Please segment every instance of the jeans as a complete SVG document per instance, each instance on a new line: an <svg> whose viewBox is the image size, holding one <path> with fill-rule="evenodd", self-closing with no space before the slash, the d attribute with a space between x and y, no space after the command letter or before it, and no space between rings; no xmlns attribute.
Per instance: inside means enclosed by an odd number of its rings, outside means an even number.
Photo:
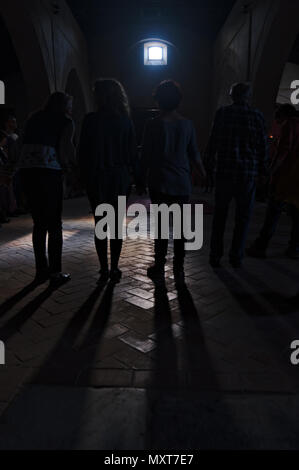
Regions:
<svg viewBox="0 0 299 470"><path fill-rule="evenodd" d="M211 245L211 259L219 261L222 257L224 253L224 236L230 203L234 199L236 204L235 223L233 238L230 253L230 260L236 262L241 262L244 256L246 240L248 233L249 225L255 201L256 187L255 179L252 178L248 179L243 178L231 180L227 178L218 178L216 183L215 202L215 209L212 232Z"/></svg>
<svg viewBox="0 0 299 470"><path fill-rule="evenodd" d="M189 195L183 196L176 196L168 195L161 193L150 192L152 204L159 204L157 205L165 204L170 207L173 204L178 204L182 208L184 204L188 204L190 199ZM161 238L161 215L159 215L159 226L158 239L155 240L155 265L159 267L165 267L166 261L169 240L165 240ZM182 235L181 239L174 240L174 268L182 268L184 264L185 256L185 239L182 231ZM183 222L182 227L183 229Z"/></svg>
<svg viewBox="0 0 299 470"><path fill-rule="evenodd" d="M50 274L55 274L61 272L62 268L62 249L63 245L62 222L63 194L63 179L62 172L54 170L33 168L34 169L25 169L21 171L22 186L30 208L34 224L33 231L33 244L35 256L37 273L43 273L49 271ZM46 253L46 242L48 234L48 260Z"/></svg>
<svg viewBox="0 0 299 470"><path fill-rule="evenodd" d="M95 235L95 244L97 253L102 271L109 271L108 250L108 227L106 224L103 228L107 235L105 239L101 240ZM119 262L122 250L123 244L123 239L114 238L110 240L111 266L112 271L118 269ZM88 191L88 196L91 207L95 217L95 224L97 225L104 217L99 217L95 216L97 206L101 204L98 200L98 197L93 194L92 192ZM111 202L109 203L113 206L115 213L115 233L117 238L118 232L119 215L118 210L118 202Z"/></svg>
<svg viewBox="0 0 299 470"><path fill-rule="evenodd" d="M270 198L267 209L264 224L259 237L254 244L256 248L262 251L266 251L268 247L269 243L273 236L275 232L278 225L279 219L283 210L288 207L292 222L291 237L289 243L289 248L292 250L299 251L299 210L296 206L292 205Z"/></svg>

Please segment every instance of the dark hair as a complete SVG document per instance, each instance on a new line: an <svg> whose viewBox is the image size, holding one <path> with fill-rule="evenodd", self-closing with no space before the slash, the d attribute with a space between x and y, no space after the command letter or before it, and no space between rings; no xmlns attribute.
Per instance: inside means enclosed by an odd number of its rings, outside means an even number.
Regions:
<svg viewBox="0 0 299 470"><path fill-rule="evenodd" d="M66 114L70 100L72 100L71 96L63 92L53 92L55 93L51 94L46 104L44 109L52 113L61 113Z"/></svg>
<svg viewBox="0 0 299 470"><path fill-rule="evenodd" d="M123 86L118 80L114 79L101 79L96 81L94 88L95 99L98 109L104 112L107 112L118 115L130 115L130 110L129 101L127 95Z"/></svg>
<svg viewBox="0 0 299 470"><path fill-rule="evenodd" d="M16 115L15 111L11 108L1 107L0 110L0 126L3 127L4 127L7 122L11 119L16 119Z"/></svg>
<svg viewBox="0 0 299 470"><path fill-rule="evenodd" d="M285 118L289 118L297 116L297 111L295 107L292 105L287 103L279 106L277 110L275 115L275 119L278 120Z"/></svg>
<svg viewBox="0 0 299 470"><path fill-rule="evenodd" d="M239 102L243 103L244 102L248 102L251 97L252 92L250 83L237 83L231 86L230 95L234 102L238 103Z"/></svg>
<svg viewBox="0 0 299 470"><path fill-rule="evenodd" d="M153 97L157 102L161 110L172 111L176 110L179 106L182 100L182 94L180 85L176 82L172 80L165 80L160 83L154 92Z"/></svg>

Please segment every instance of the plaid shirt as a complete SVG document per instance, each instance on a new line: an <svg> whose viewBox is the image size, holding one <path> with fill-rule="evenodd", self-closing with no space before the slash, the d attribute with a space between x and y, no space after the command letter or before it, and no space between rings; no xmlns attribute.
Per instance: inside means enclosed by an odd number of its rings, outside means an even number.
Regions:
<svg viewBox="0 0 299 470"><path fill-rule="evenodd" d="M216 170L217 176L232 177L247 177L266 176L268 173L269 154L268 149L268 141L264 116L261 112L247 105L233 104L233 105L220 108L217 113L215 119L206 154L206 165L209 172Z"/></svg>

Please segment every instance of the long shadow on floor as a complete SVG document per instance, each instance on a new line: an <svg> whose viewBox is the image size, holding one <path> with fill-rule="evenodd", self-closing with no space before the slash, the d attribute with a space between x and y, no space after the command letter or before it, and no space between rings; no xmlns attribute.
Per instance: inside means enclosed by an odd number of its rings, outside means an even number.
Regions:
<svg viewBox="0 0 299 470"><path fill-rule="evenodd" d="M10 298L8 299L0 305L0 316L2 316L9 312L12 308L20 302L37 288L37 287L36 283L32 282L27 286Z"/></svg>
<svg viewBox="0 0 299 470"><path fill-rule="evenodd" d="M172 318L167 289L165 284L157 284L155 287L154 327L155 337L156 344L155 355L155 366L154 375L152 378L152 384L153 388L165 388L176 389L179 385L178 359L175 341L172 326Z"/></svg>
<svg viewBox="0 0 299 470"><path fill-rule="evenodd" d="M3 325L0 329L0 336L3 341L8 341L8 339L16 333L29 319L33 317L35 312L42 306L44 302L52 296L56 289L50 286L48 286L45 290L32 300L15 315Z"/></svg>
<svg viewBox="0 0 299 470"><path fill-rule="evenodd" d="M148 419L147 448L157 450L166 448L179 450L197 448L207 449L220 448L233 448L232 435L235 447L240 449L250 445L250 438L239 429L219 387L209 352L206 346L199 316L191 294L186 285L178 287L178 299L182 322L181 322L183 333L181 338L175 338L177 334L172 323L171 310L166 290L156 286L155 297L155 337L157 344L155 362L155 372L153 376L153 382L147 390ZM181 352L178 356L178 346ZM228 438L228 428L231 434ZM218 408L219 416L216 411Z"/></svg>
<svg viewBox="0 0 299 470"><path fill-rule="evenodd" d="M296 338L298 329L298 323L294 327L290 327L289 321L294 322L294 318L290 319L293 313L299 313L297 299L295 298L288 298L280 294L269 289L269 286L244 269L239 270L233 273L223 269L215 271L220 280L225 284L233 297L238 303L242 312L244 312L251 320L256 332L256 339L259 340L268 356L271 356L272 361L275 365L276 370L287 374L289 387L293 386L298 390L299 378L290 362L290 344ZM256 348L253 344L252 349L253 354Z"/></svg>
<svg viewBox="0 0 299 470"><path fill-rule="evenodd" d="M62 336L50 354L45 361L35 378L33 379L34 383L55 383L60 382L71 385L76 383L82 370L88 366L92 367L97 348L100 344L110 315L115 285L111 283L107 286L98 286L91 294L74 315L66 327ZM98 306L96 304L103 293L102 297Z"/></svg>

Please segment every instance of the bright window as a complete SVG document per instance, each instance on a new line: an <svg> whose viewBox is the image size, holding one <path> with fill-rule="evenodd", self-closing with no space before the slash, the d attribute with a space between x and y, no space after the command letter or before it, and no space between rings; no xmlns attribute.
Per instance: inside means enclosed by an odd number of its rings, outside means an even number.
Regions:
<svg viewBox="0 0 299 470"><path fill-rule="evenodd" d="M152 42L144 44L144 64L146 65L155 66L160 65L158 66L163 66L167 65L167 51L168 53L167 46L166 44L155 42Z"/></svg>

